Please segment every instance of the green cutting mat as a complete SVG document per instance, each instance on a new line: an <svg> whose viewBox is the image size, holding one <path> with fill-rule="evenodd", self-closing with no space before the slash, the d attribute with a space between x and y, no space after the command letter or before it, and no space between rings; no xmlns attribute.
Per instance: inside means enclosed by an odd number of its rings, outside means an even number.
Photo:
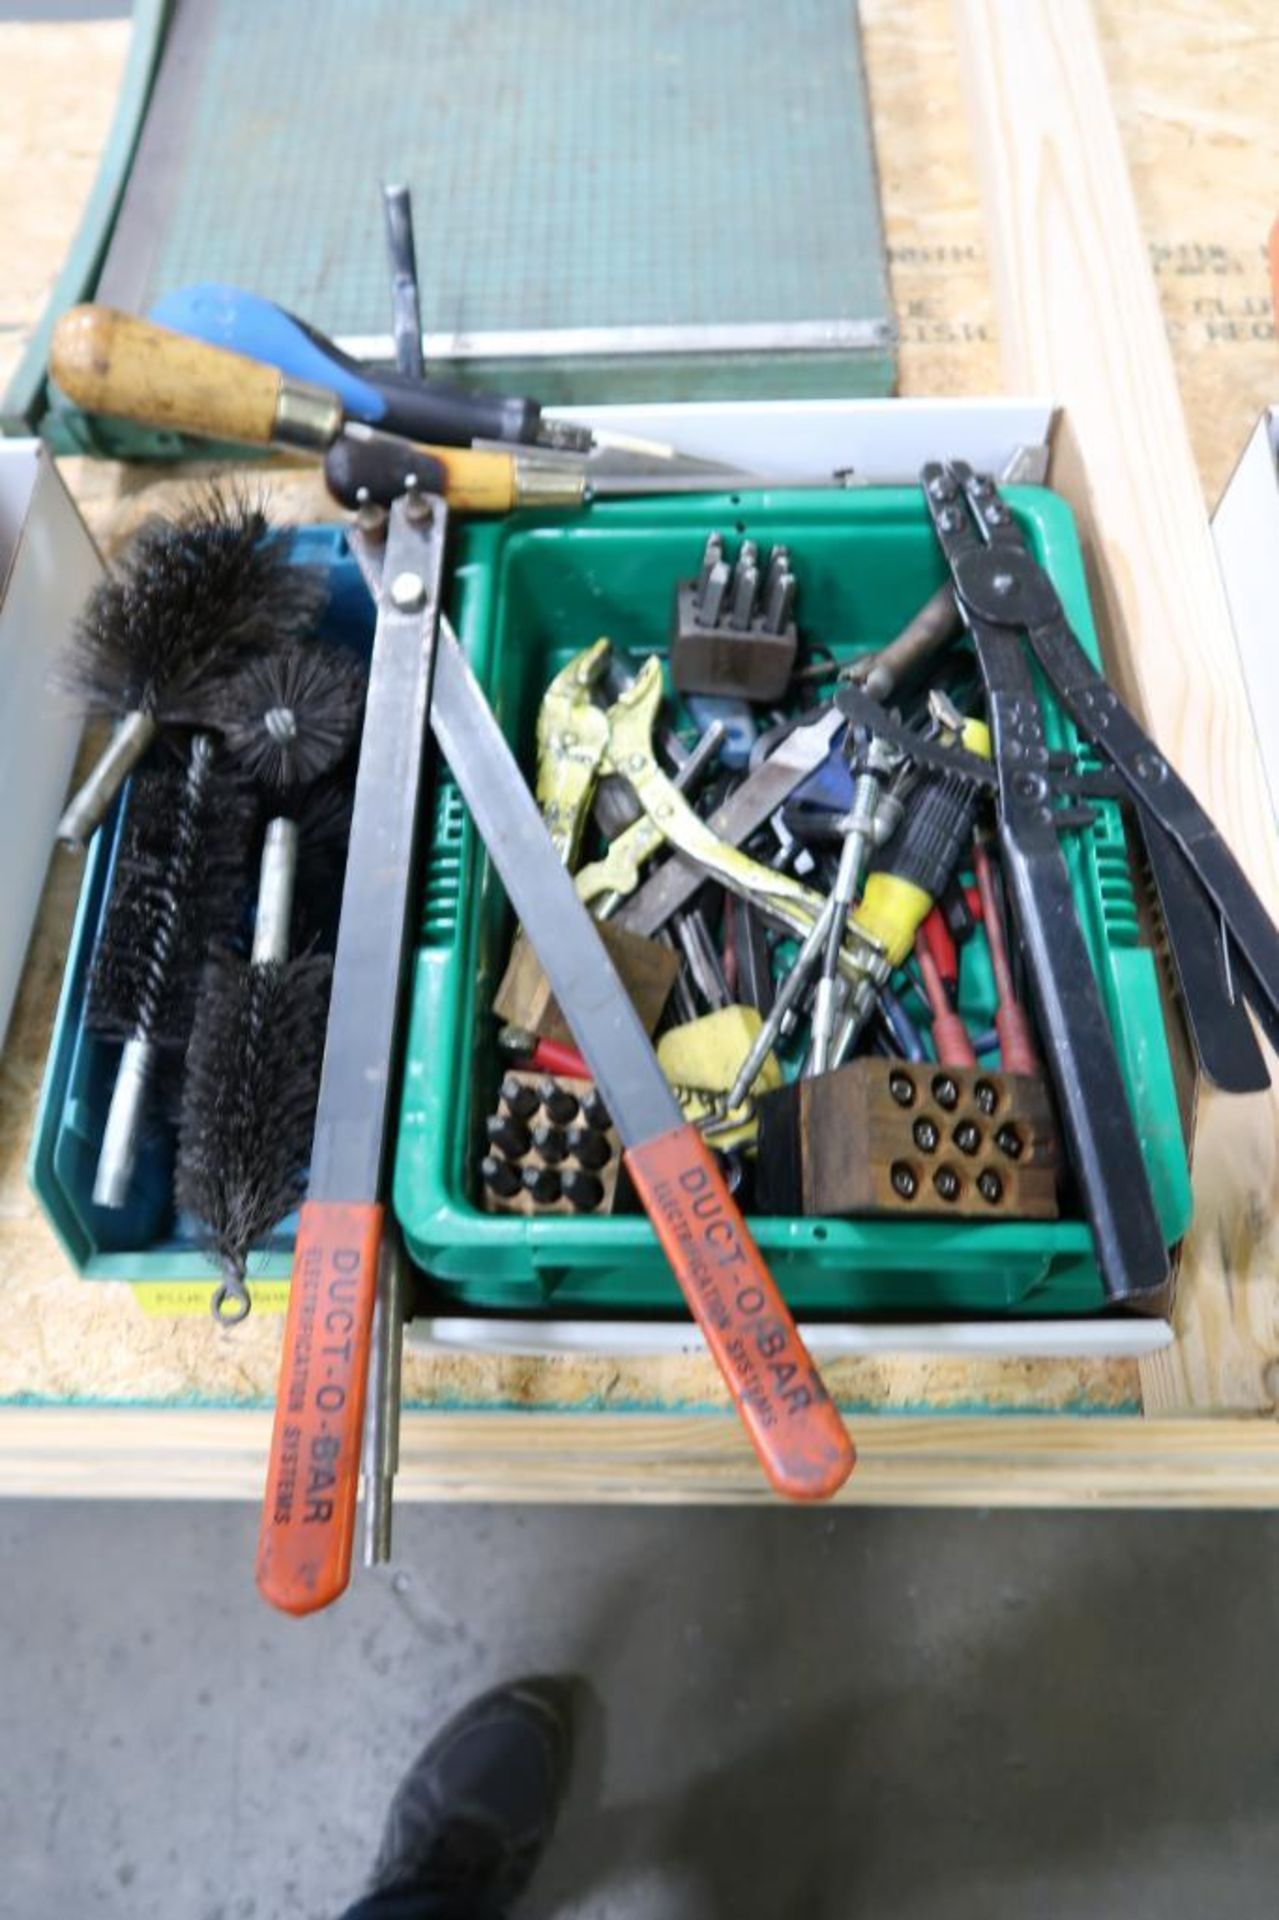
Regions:
<svg viewBox="0 0 1279 1920"><path fill-rule="evenodd" d="M388 335L389 299L379 182L398 177L413 188L425 328L474 376L527 385L548 400L890 391L896 368L856 7L844 0L321 0L184 0L175 9L141 139L97 288L98 298L138 312L180 284L217 279L274 298L338 337ZM676 329L636 340L619 329Z"/></svg>

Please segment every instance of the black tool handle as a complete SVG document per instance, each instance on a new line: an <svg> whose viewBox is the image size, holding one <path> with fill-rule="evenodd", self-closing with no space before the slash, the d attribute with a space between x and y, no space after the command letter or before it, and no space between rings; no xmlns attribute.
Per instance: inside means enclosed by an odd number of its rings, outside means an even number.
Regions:
<svg viewBox="0 0 1279 1920"><path fill-rule="evenodd" d="M352 509L365 502L388 507L411 486L424 493L442 493L447 490L444 464L407 440L379 434L357 437L348 432L339 436L325 454L324 469L327 490L341 504Z"/></svg>
<svg viewBox="0 0 1279 1920"><path fill-rule="evenodd" d="M1178 846L1152 816L1138 808L1137 813L1167 935L1168 948L1196 1056L1206 1077L1223 1092L1244 1093L1263 1090L1270 1085L1269 1071L1250 1022L1245 1002L1248 981L1237 977L1237 962L1229 937L1206 892Z"/></svg>
<svg viewBox="0 0 1279 1920"><path fill-rule="evenodd" d="M910 882L935 901L940 898L971 841L979 790L961 774L928 774L913 797L910 810L881 865L895 876Z"/></svg>
<svg viewBox="0 0 1279 1920"><path fill-rule="evenodd" d="M1273 1043L1279 1039L1279 930L1207 812L1084 650L1069 623L1049 574L1030 557L1014 518L988 475L975 475L963 463L954 462L948 475L931 465L922 474L933 522L952 565L957 595L969 619L1024 628L1040 666L1080 732L1119 772L1141 812L1156 821L1183 855L1191 873L1216 906L1240 958L1244 991ZM954 526L958 482L989 544L967 552L957 551Z"/></svg>
<svg viewBox="0 0 1279 1920"><path fill-rule="evenodd" d="M1208 814L1116 692L1094 668L1063 618L1028 628L1031 644L1055 691L1084 735L1119 772L1142 813L1152 817L1180 850L1197 881L1214 903L1246 963L1248 996L1271 1037L1279 1033L1279 931L1233 853Z"/></svg>
<svg viewBox="0 0 1279 1920"><path fill-rule="evenodd" d="M537 442L541 409L530 399L491 393L480 393L433 380L414 382L397 373L382 370L371 375L366 367L363 376L377 386L387 402L387 410L377 424L386 432L448 445L466 446L478 440L525 444Z"/></svg>
<svg viewBox="0 0 1279 1920"><path fill-rule="evenodd" d="M1151 1302L1167 1282L1168 1260L1144 1158L1113 1038L1078 915L1053 809L1049 753L1037 691L1019 630L1054 615L1058 605L1052 583L1025 553L1012 515L989 480L957 461L946 467L929 462L920 473L928 510L951 572L984 683L999 787L999 828L1001 852L1050 1071L1107 1293L1113 1299Z"/></svg>
<svg viewBox="0 0 1279 1920"><path fill-rule="evenodd" d="M537 443L542 411L534 399L469 389L437 379L416 379L394 370L370 366L345 352L329 337L296 316L290 318L332 364L373 394L366 394L367 405L339 381L333 382L342 393L346 415L388 433L450 446L467 446L478 440L525 444Z"/></svg>
<svg viewBox="0 0 1279 1920"><path fill-rule="evenodd" d="M1168 1277L1168 1261L1143 1155L1113 1039L1074 902L1070 876L1052 815L1049 781L1037 762L1044 749L1041 716L1019 641L1006 632L993 635L975 623L973 631L979 663L986 679L995 758L1001 777L999 836L1003 866L1014 902L1018 934L1026 950L1040 1030L1095 1243L1103 1283L1111 1299L1139 1300L1160 1290Z"/></svg>

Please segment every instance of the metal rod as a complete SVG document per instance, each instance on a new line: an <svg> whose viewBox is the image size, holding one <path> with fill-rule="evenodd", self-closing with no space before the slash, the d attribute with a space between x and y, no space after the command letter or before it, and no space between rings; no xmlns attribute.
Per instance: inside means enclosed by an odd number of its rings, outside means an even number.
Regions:
<svg viewBox="0 0 1279 1920"><path fill-rule="evenodd" d="M846 822L836 878L831 897L833 910L827 930L812 1018L808 1072L818 1074L828 1071L838 1007L844 995L839 980L839 964L849 910L856 895L873 833L882 776L891 769L892 755L883 742L872 739L866 751L866 758L855 779L852 803Z"/></svg>
<svg viewBox="0 0 1279 1920"><path fill-rule="evenodd" d="M895 638L877 651L860 656L848 664L845 676L863 685L877 698L883 700L905 679L916 673L960 631L962 624L952 584L947 580L924 604Z"/></svg>
<svg viewBox="0 0 1279 1920"><path fill-rule="evenodd" d="M422 329L410 190L406 184L390 183L382 187L388 249L392 272L393 335L396 361L400 373L419 380L425 376Z"/></svg>
<svg viewBox="0 0 1279 1920"><path fill-rule="evenodd" d="M700 909L690 909L676 916L672 924L694 985L709 1008L714 1011L728 1007L732 999L718 954L711 938L705 918Z"/></svg>
<svg viewBox="0 0 1279 1920"><path fill-rule="evenodd" d="M125 1043L117 1072L95 1174L92 1196L94 1205L116 1209L124 1206L131 1186L155 1056L154 1041L134 1035Z"/></svg>
<svg viewBox="0 0 1279 1920"><path fill-rule="evenodd" d="M834 895L828 897L821 912L811 926L794 964L779 986L774 1004L743 1061L726 1100L726 1110L731 1111L745 1099L756 1079L769 1052L780 1035L788 1016L801 997L811 973L825 947L828 930L835 916Z"/></svg>
<svg viewBox="0 0 1279 1920"><path fill-rule="evenodd" d="M256 966L272 963L281 964L289 958L292 914L298 843L297 822L284 816L269 820L265 833L260 868L257 906L251 955L252 964Z"/></svg>
<svg viewBox="0 0 1279 1920"><path fill-rule="evenodd" d="M695 789L705 771L718 755L728 731L726 723L720 719L714 719L703 731L691 749L685 749L677 736L671 735L670 756L678 764L672 781L681 791L690 792Z"/></svg>
<svg viewBox="0 0 1279 1920"><path fill-rule="evenodd" d="M362 1558L365 1568L387 1563L391 1557L394 1479L398 1468L403 1332L407 1286L407 1261L397 1230L388 1227L381 1249L371 1337L364 1440L364 1489Z"/></svg>
<svg viewBox="0 0 1279 1920"><path fill-rule="evenodd" d="M57 829L57 839L65 846L76 849L82 848L105 817L117 793L156 737L158 726L153 716L143 711L133 711L122 718L102 754L64 811Z"/></svg>

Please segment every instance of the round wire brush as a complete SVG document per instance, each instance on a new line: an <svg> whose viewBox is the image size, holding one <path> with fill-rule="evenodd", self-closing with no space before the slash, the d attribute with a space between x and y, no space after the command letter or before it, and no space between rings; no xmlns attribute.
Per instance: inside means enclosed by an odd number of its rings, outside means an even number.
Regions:
<svg viewBox="0 0 1279 1920"><path fill-rule="evenodd" d="M92 1031L124 1041L97 1166L92 1198L96 1204L117 1209L126 1203L161 1050L181 1050L190 1032L200 971L211 936L233 934L243 905L244 880L255 810L251 792L216 775L213 741L205 734L193 738L185 769L160 769L140 775L134 784L107 908L91 964L84 1023Z"/></svg>
<svg viewBox="0 0 1279 1920"><path fill-rule="evenodd" d="M341 767L359 731L367 683L365 664L346 647L312 642L291 646L277 655L251 661L220 690L216 715L226 749L240 771L263 791L273 819L267 836L275 835L276 859L300 864L296 877L298 931L302 939L332 930L349 830L351 785L349 770ZM292 898L296 878L290 870L288 884Z"/></svg>
<svg viewBox="0 0 1279 1920"><path fill-rule="evenodd" d="M142 526L110 575L95 588L76 623L67 653L56 672L57 683L96 711L116 716L119 724L102 756L65 811L57 831L64 844L82 846L104 817L121 784L165 725L209 726L210 704L223 677L243 663L290 645L313 627L325 594L321 571L290 564L287 539L271 530L263 510L240 494L212 487L177 517L153 517Z"/></svg>
<svg viewBox="0 0 1279 1920"><path fill-rule="evenodd" d="M218 691L214 721L235 764L247 776L272 791L309 785L334 769L350 748L360 724L367 681L365 665L347 648L313 641L289 646L280 652L251 659Z"/></svg>
<svg viewBox="0 0 1279 1920"><path fill-rule="evenodd" d="M298 1204L304 1192L317 1104L332 963L324 954L287 959L296 855L296 823L279 817L268 824L264 844L252 956L247 960L231 952L218 953L204 970L188 1053L179 1119L175 1195L178 1206L201 1223L222 1266L223 1278L212 1299L213 1317L228 1324L244 1319L252 1305L245 1278L252 1246Z"/></svg>

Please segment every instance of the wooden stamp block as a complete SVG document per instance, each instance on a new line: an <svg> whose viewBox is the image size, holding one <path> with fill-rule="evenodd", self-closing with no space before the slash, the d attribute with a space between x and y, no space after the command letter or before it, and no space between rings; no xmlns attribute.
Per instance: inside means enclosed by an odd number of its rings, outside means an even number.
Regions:
<svg viewBox="0 0 1279 1920"><path fill-rule="evenodd" d="M1053 1219L1057 1216L1058 1141L1046 1087L1037 1077L866 1057L830 1074L795 1083L761 1100L757 1189L761 1212L835 1216L865 1213L964 1217Z"/></svg>
<svg viewBox="0 0 1279 1920"><path fill-rule="evenodd" d="M533 947L521 929L516 937L508 965L493 1001L493 1011L503 1022L544 1038L576 1045L569 1025L564 1018ZM596 926L647 1032L656 1030L681 962L677 951L655 940L603 921Z"/></svg>

